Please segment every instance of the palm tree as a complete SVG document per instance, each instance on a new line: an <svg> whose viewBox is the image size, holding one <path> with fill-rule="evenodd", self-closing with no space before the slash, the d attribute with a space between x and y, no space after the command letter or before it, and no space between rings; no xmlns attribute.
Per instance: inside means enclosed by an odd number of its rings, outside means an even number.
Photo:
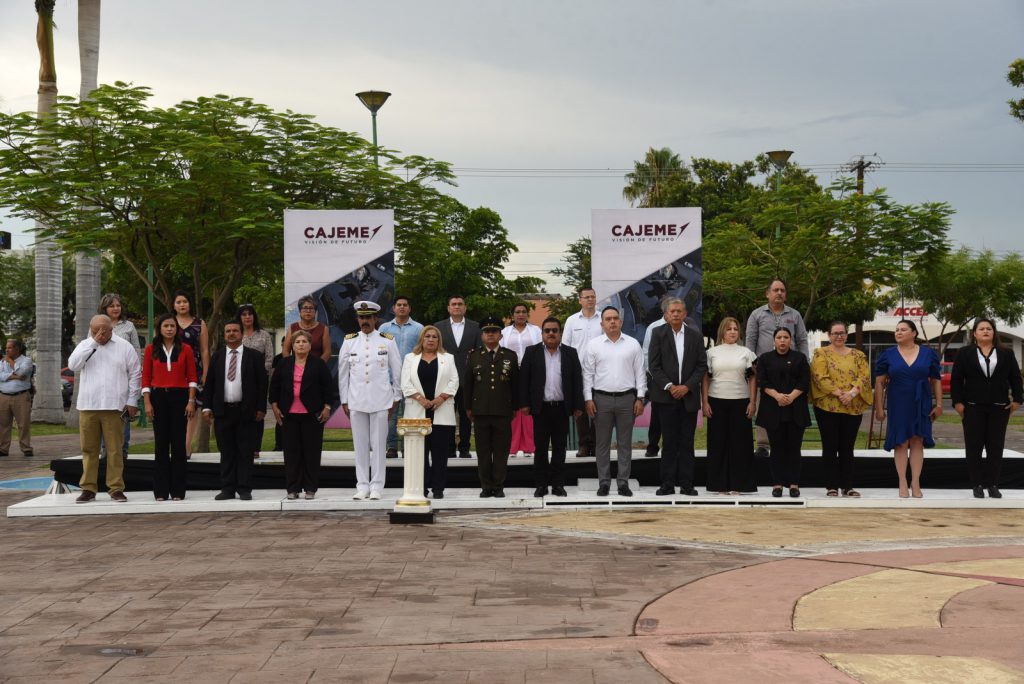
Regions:
<svg viewBox="0 0 1024 684"><path fill-rule="evenodd" d="M61 357L62 260L59 248L52 239L40 239L35 244L35 268L37 393L34 400L32 421L60 424L64 421L60 379ZM36 0L35 5L38 17L36 37L40 56L40 64L37 115L41 117L47 116L56 101L57 94L53 38L53 13L55 0ZM37 233L45 227L37 222L35 229Z"/></svg>
<svg viewBox="0 0 1024 684"><path fill-rule="evenodd" d="M100 31L100 12L101 0L78 0L78 30L81 72L80 100L88 99L97 86L98 58ZM99 253L94 251L80 251L75 254L76 272L75 315L75 343L81 341L89 332L89 322L100 298L100 287L101 259ZM70 427L78 427L78 413L73 400L72 406L67 415L66 424ZM76 400L79 382L75 386Z"/></svg>
<svg viewBox="0 0 1024 684"><path fill-rule="evenodd" d="M623 197L636 207L655 207L664 206L663 201L664 190L668 181L674 177L688 177L688 170L677 154L673 153L670 148L665 147L657 150L652 147L648 149L643 161L634 161L634 170L625 176L627 184L623 189Z"/></svg>

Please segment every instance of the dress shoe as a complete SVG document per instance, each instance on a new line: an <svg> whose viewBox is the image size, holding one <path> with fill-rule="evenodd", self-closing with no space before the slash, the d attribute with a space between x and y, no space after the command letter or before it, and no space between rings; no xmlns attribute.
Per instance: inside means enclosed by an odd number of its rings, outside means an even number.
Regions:
<svg viewBox="0 0 1024 684"><path fill-rule="evenodd" d="M659 453L659 449L646 449L644 456L648 458L652 458L657 457Z"/></svg>
<svg viewBox="0 0 1024 684"><path fill-rule="evenodd" d="M493 494L491 489L482 489L480 494L479 497L482 498L489 498L493 496Z"/></svg>
<svg viewBox="0 0 1024 684"><path fill-rule="evenodd" d="M215 495L214 499L218 501L232 499L236 498L235 497L234 493L226 492L223 491Z"/></svg>
<svg viewBox="0 0 1024 684"><path fill-rule="evenodd" d="M372 500L380 500L381 498L381 493L378 491L371 491L369 494L369 499Z"/></svg>
<svg viewBox="0 0 1024 684"><path fill-rule="evenodd" d="M311 500L315 498L315 492L311 491L306 491L304 494L304 499L307 500Z"/></svg>
<svg viewBox="0 0 1024 684"><path fill-rule="evenodd" d="M124 493L121 491L116 491L114 492L110 492L109 495L111 500L120 503L127 502L128 500Z"/></svg>
<svg viewBox="0 0 1024 684"><path fill-rule="evenodd" d="M505 498L505 494L503 488L496 488L492 490L492 496L496 498Z"/></svg>
<svg viewBox="0 0 1024 684"><path fill-rule="evenodd" d="M23 453L23 456L27 458L31 458L34 456L34 452L30 450Z"/></svg>
<svg viewBox="0 0 1024 684"><path fill-rule="evenodd" d="M351 497L355 500L364 500L368 498L370 492L359 490Z"/></svg>
<svg viewBox="0 0 1024 684"><path fill-rule="evenodd" d="M698 496L699 492L695 488L691 487L688 488L680 487L680 494L688 496Z"/></svg>
<svg viewBox="0 0 1024 684"><path fill-rule="evenodd" d="M182 501L182 497L172 497L172 501Z"/></svg>
<svg viewBox="0 0 1024 684"><path fill-rule="evenodd" d="M981 486L975 486L973 489L973 494L974 498L983 499L984 497L984 488Z"/></svg>
<svg viewBox="0 0 1024 684"><path fill-rule="evenodd" d="M75 503L86 503L90 502L94 500L96 496L95 492L87 490L83 490L80 495L76 498Z"/></svg>
<svg viewBox="0 0 1024 684"><path fill-rule="evenodd" d="M599 496L608 496L610 490L610 486L606 483L601 483L596 493L598 497Z"/></svg>
<svg viewBox="0 0 1024 684"><path fill-rule="evenodd" d="M241 500L248 501L252 500L252 494L249 492L245 492L243 493L239 493L237 497Z"/></svg>
<svg viewBox="0 0 1024 684"><path fill-rule="evenodd" d="M622 484L618 486L618 493L620 496L631 497L633 496L633 492L629 488L628 484Z"/></svg>
<svg viewBox="0 0 1024 684"><path fill-rule="evenodd" d="M397 449L393 448L389 448L386 452L386 458L396 458L398 457L398 453Z"/></svg>
<svg viewBox="0 0 1024 684"><path fill-rule="evenodd" d="M675 490L674 486L663 485L657 489L656 494L658 496L667 496L675 494Z"/></svg>
<svg viewBox="0 0 1024 684"><path fill-rule="evenodd" d="M592 456L592 451L584 447L577 448L576 457L579 458L588 458Z"/></svg>
<svg viewBox="0 0 1024 684"><path fill-rule="evenodd" d="M779 487L773 487L772 490L772 496L776 498L778 498L782 497L782 493L783 489L780 485Z"/></svg>
<svg viewBox="0 0 1024 684"><path fill-rule="evenodd" d="M567 493L563 486L553 486L551 489L551 493L556 496L562 497L566 497Z"/></svg>
<svg viewBox="0 0 1024 684"><path fill-rule="evenodd" d="M764 447L758 447L755 452L755 457L760 458L769 458L770 454L768 449Z"/></svg>
<svg viewBox="0 0 1024 684"><path fill-rule="evenodd" d="M548 489L545 485L544 487L537 487L534 492L534 497L541 498L548 494Z"/></svg>
<svg viewBox="0 0 1024 684"><path fill-rule="evenodd" d="M6 452L0 452L0 457L7 457L8 455L8 453Z"/></svg>
<svg viewBox="0 0 1024 684"><path fill-rule="evenodd" d="M435 490L437 489L433 490L433 499L437 500L444 499L444 494L443 490Z"/></svg>
<svg viewBox="0 0 1024 684"><path fill-rule="evenodd" d="M160 502L165 502L167 498L163 497L155 497L155 501Z"/></svg>
<svg viewBox="0 0 1024 684"><path fill-rule="evenodd" d="M287 499L291 500L295 500L299 497L297 492L288 492L287 495Z"/></svg>
<svg viewBox="0 0 1024 684"><path fill-rule="evenodd" d="M799 498L801 494L799 487L789 487L789 496L792 498Z"/></svg>
<svg viewBox="0 0 1024 684"><path fill-rule="evenodd" d="M464 458L468 459L473 458L473 456L471 452L467 451L460 451L459 454L459 458Z"/></svg>
<svg viewBox="0 0 1024 684"><path fill-rule="evenodd" d="M998 499L1003 497L1002 496L1001 492L997 486L993 486L988 488L989 497Z"/></svg>

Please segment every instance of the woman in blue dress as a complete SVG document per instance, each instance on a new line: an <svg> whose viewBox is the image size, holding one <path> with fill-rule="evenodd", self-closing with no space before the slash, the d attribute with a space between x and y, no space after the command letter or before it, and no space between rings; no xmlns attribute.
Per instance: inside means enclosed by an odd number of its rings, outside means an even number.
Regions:
<svg viewBox="0 0 1024 684"><path fill-rule="evenodd" d="M884 449L893 451L899 482L899 496L921 498L920 477L923 465L924 448L933 448L932 422L942 414L942 395L939 357L933 349L917 344L917 327L911 320L900 320L895 329L896 346L884 350L876 359L875 414L879 422L889 418ZM909 489L906 477L908 452L912 478Z"/></svg>

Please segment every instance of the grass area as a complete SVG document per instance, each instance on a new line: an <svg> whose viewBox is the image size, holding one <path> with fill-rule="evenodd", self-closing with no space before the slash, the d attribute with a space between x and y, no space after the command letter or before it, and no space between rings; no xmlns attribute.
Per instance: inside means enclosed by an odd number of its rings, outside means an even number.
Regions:
<svg viewBox="0 0 1024 684"><path fill-rule="evenodd" d="M962 423L960 416L954 411L950 413L945 413L937 419L937 423L954 424L959 425ZM1024 415L1015 415L1010 417L1009 421L1009 425L1016 428L1024 428Z"/></svg>
<svg viewBox="0 0 1024 684"><path fill-rule="evenodd" d="M324 451L352 451L354 447L350 429L325 429L324 440ZM274 446L274 431L272 425L267 425L264 434L260 451L272 451ZM155 442L147 441L131 445L130 451L138 454L153 453L155 449ZM219 452L214 432L211 428L210 443L210 454Z"/></svg>
<svg viewBox="0 0 1024 684"><path fill-rule="evenodd" d="M70 434L78 434L78 429L68 427L64 425L58 425L43 423L39 423L33 422L31 426L31 435L36 436L61 435ZM13 438L16 439L19 433L18 427L13 427L12 432Z"/></svg>

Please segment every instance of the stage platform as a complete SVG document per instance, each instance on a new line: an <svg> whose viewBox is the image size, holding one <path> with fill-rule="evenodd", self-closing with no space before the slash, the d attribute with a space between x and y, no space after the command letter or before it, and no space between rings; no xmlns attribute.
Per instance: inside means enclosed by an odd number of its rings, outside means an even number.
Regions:
<svg viewBox="0 0 1024 684"><path fill-rule="evenodd" d="M862 497L827 497L824 488L803 488L801 498L772 497L769 487L761 487L757 494L723 495L700 491L699 496L657 496L654 488L640 487L633 482L634 497L623 497L613 493L605 498L596 496L596 481L584 483L585 487L567 487L568 497L533 497L533 488L507 488L505 499L479 498L479 489L447 489L443 500L430 500L434 511L481 510L547 510L616 509L699 507L854 508L937 509L1024 508L1024 490L1003 490L1003 499L975 499L969 490L923 490L924 498L899 499L895 489L861 489ZM129 493L127 503L115 503L102 493L89 504L75 504L77 493L45 494L7 507L7 517L110 515L158 513L185 514L226 512L279 512L378 511L382 514L393 509L402 492L398 489L386 489L381 500L353 500L354 489L321 489L314 500L287 500L282 490L255 490L251 501L233 500L215 501L213 491L191 491L181 502L156 502L148 491Z"/></svg>

